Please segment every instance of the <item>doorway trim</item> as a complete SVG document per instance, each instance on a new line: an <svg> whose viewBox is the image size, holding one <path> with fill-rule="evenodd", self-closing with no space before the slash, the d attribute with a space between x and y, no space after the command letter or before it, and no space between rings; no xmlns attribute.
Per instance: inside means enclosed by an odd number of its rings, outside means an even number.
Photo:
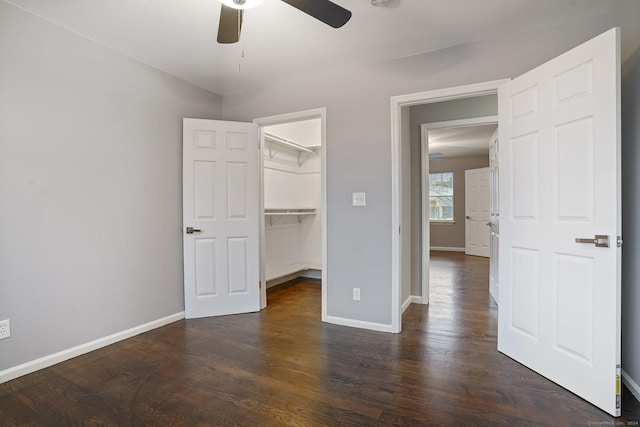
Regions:
<svg viewBox="0 0 640 427"><path fill-rule="evenodd" d="M263 127L320 118L321 122L321 145L320 149L321 163L321 246L322 261L321 282L321 305L322 321L326 321L327 315L327 275L328 271L327 262L327 245L326 172L326 107L259 118L252 120L259 126L260 148L259 160L260 176L260 253L259 261L260 293L260 308L264 309L267 304L266 294L265 253L266 248L265 241L264 192L264 138Z"/></svg>
<svg viewBox="0 0 640 427"><path fill-rule="evenodd" d="M421 203L422 208L421 213L421 222L422 226L421 241L421 260L422 264L421 285L421 304L429 304L429 275L430 253L430 223L428 211L428 199L429 193L428 189L429 163L429 131L439 129L480 125L498 124L498 115L438 122L424 123L420 125L421 139L421 167L420 171L421 177L421 194L422 198Z"/></svg>
<svg viewBox="0 0 640 427"><path fill-rule="evenodd" d="M392 292L391 296L392 310L392 332L397 333L401 332L402 322L401 292L402 284L402 240L401 232L402 222L402 117L402 108L412 106L487 95L496 94L499 87L511 79L502 79L486 82L434 90L391 97L391 161L392 183L392 269Z"/></svg>

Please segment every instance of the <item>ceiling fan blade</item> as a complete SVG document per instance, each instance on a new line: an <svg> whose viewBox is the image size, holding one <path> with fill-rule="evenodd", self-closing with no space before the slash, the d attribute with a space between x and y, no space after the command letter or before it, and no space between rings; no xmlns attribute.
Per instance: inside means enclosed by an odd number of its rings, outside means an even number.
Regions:
<svg viewBox="0 0 640 427"><path fill-rule="evenodd" d="M284 2L317 19L334 28L339 28L348 22L352 15L350 11L345 9L338 5L328 0L281 0Z"/></svg>
<svg viewBox="0 0 640 427"><path fill-rule="evenodd" d="M240 32L242 24L243 11L239 9L234 9L223 4L221 9L217 41L222 44L235 43L239 41Z"/></svg>

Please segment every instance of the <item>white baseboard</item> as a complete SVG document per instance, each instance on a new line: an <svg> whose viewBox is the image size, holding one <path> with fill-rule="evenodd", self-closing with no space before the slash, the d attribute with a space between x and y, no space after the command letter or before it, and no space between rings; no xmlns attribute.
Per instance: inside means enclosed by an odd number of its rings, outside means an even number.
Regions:
<svg viewBox="0 0 640 427"><path fill-rule="evenodd" d="M411 297L412 299L411 303L416 304L425 304L422 297L420 296L415 296L415 295Z"/></svg>
<svg viewBox="0 0 640 427"><path fill-rule="evenodd" d="M297 263L290 264L276 270L272 270L268 271L265 275L268 282L283 278L284 277L288 277L294 275L298 275L293 278L300 276L308 270L322 270L322 266L315 263L303 262L299 262Z"/></svg>
<svg viewBox="0 0 640 427"><path fill-rule="evenodd" d="M430 250L433 251L438 251L457 252L465 252L465 248L455 247L446 247L430 246Z"/></svg>
<svg viewBox="0 0 640 427"><path fill-rule="evenodd" d="M408 307L412 304L422 304L422 297L418 296L410 296L403 302L402 309L402 313L404 313Z"/></svg>
<svg viewBox="0 0 640 427"><path fill-rule="evenodd" d="M623 369L622 372L622 376L623 382L631 392L636 399L640 402L640 385L633 380Z"/></svg>
<svg viewBox="0 0 640 427"><path fill-rule="evenodd" d="M383 324L379 323L362 321L358 320L344 318L332 316L327 316L323 321L334 324L338 325L370 330L383 332L387 332L392 333L393 329L391 324Z"/></svg>
<svg viewBox="0 0 640 427"><path fill-rule="evenodd" d="M183 311L169 316L146 323L87 343L83 344L49 355L0 371L0 384L39 370L87 353L140 334L166 325L185 318Z"/></svg>
<svg viewBox="0 0 640 427"><path fill-rule="evenodd" d="M295 272L290 274L267 280L267 286L266 284L267 289L271 288L298 278L299 276L300 278L300 274L299 272Z"/></svg>
<svg viewBox="0 0 640 427"><path fill-rule="evenodd" d="M320 267L320 269L314 268L310 268L310 269L303 271L300 273L300 277L304 278L320 280L322 279L322 272Z"/></svg>

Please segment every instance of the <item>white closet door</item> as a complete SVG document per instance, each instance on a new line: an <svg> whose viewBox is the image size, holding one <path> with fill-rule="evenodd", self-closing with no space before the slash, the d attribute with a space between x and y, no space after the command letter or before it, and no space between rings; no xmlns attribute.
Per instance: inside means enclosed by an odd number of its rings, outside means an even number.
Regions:
<svg viewBox="0 0 640 427"><path fill-rule="evenodd" d="M499 149L498 128L490 138L490 201L490 233L491 237L490 248L490 293L495 302L498 303L499 297L499 281L498 277L499 271L499 175Z"/></svg>
<svg viewBox="0 0 640 427"><path fill-rule="evenodd" d="M190 318L231 314L260 310L259 275L259 207L258 130L256 124L193 119L183 119L183 200L184 278L185 317Z"/></svg>

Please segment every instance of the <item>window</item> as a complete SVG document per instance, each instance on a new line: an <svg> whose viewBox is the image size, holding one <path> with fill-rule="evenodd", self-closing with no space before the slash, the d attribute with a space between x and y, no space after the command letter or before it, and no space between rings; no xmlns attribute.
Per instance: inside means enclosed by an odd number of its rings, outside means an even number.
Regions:
<svg viewBox="0 0 640 427"><path fill-rule="evenodd" d="M454 221L453 211L454 209L453 202L453 172L443 172L441 173L431 173L429 176L429 219L432 221Z"/></svg>

